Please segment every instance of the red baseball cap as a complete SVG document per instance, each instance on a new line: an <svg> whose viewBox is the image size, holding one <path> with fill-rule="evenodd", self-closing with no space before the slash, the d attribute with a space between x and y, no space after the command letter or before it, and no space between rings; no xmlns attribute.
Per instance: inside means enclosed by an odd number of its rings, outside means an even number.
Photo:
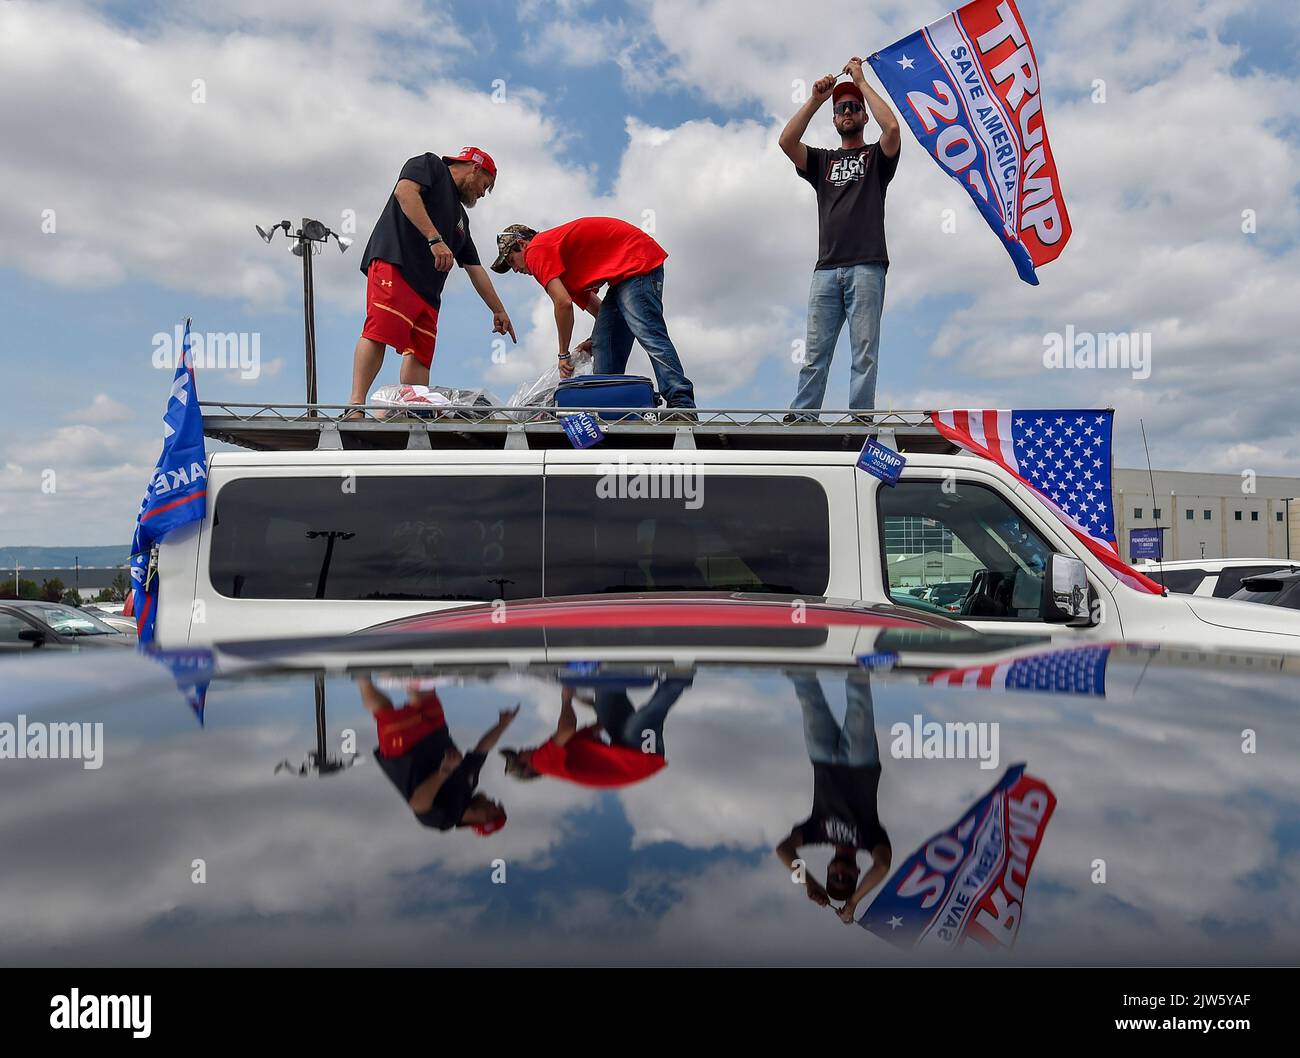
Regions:
<svg viewBox="0 0 1300 1058"><path fill-rule="evenodd" d="M478 162L495 180L497 175L497 167L491 156L481 148L474 146L467 146L462 148L458 154L450 156L441 156L445 162Z"/></svg>
<svg viewBox="0 0 1300 1058"><path fill-rule="evenodd" d="M835 85L832 92L832 103L837 102L842 98L847 97L854 98L865 105L865 98L860 88L852 80L848 80Z"/></svg>
<svg viewBox="0 0 1300 1058"><path fill-rule="evenodd" d="M488 836L503 828L506 824L507 820L506 814L503 809L501 815L490 821L485 823L473 824L472 827L476 834L482 837Z"/></svg>

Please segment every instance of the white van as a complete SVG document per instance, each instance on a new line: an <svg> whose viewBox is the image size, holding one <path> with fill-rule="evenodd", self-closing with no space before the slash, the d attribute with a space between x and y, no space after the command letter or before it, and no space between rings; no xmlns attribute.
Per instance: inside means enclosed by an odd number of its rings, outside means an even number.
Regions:
<svg viewBox="0 0 1300 1058"><path fill-rule="evenodd" d="M892 488L854 466L863 434L809 448L799 426L759 431L744 444L694 448L525 447L516 437L492 448L432 445L418 426L408 449L231 451L209 457L208 518L169 537L159 550L158 640L164 647L260 637L347 633L395 618L473 602L643 591L740 591L885 602L946 614L978 630L1036 633L1071 642L1128 640L1262 650L1300 650L1300 614L1219 599L1145 594L1120 583L1027 488L992 462L942 451L908 451L901 482ZM973 567L970 592L953 611L914 596L895 568L904 557L952 547L956 538ZM211 434L230 440L238 431L208 426Z"/></svg>

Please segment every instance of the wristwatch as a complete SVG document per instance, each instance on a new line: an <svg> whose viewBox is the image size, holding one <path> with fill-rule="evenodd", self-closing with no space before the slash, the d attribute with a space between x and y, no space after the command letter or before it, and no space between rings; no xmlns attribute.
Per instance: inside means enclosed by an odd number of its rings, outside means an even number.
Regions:
<svg viewBox="0 0 1300 1058"><path fill-rule="evenodd" d="M445 242L441 235L435 235L435 236L427 240L429 246L431 247L439 243Z"/></svg>

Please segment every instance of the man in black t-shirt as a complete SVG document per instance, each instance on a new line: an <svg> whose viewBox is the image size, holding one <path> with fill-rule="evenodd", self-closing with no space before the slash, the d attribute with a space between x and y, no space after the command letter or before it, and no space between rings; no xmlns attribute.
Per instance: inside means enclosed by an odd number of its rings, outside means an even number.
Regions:
<svg viewBox="0 0 1300 1058"><path fill-rule="evenodd" d="M824 887L803 868L801 876L809 900L826 907L832 899L845 902L837 913L843 922L852 924L858 903L886 877L892 860L891 844L878 816L877 799L881 768L868 675L855 672L846 677L846 713L843 725L835 722L816 674L790 673L803 714L805 742L814 773L813 807L808 819L796 825L776 849L777 856L792 873L799 868L799 849L809 845L830 845L834 848ZM858 850L869 852L873 863L862 877L857 863Z"/></svg>
<svg viewBox="0 0 1300 1058"><path fill-rule="evenodd" d="M498 722L482 736L469 754L462 755L451 738L436 690L421 690L412 684L406 704L399 708L364 674L357 681L363 704L375 719L378 739L375 756L379 766L421 824L442 831L468 826L481 836L487 836L504 827L507 817L503 805L476 791L480 770L487 756L518 713L518 707L500 711Z"/></svg>
<svg viewBox="0 0 1300 1058"><path fill-rule="evenodd" d="M892 110L864 79L861 58L853 57L843 69L852 79L836 86L836 75L828 75L815 82L811 96L785 126L778 142L799 173L816 190L819 222L819 251L810 291L806 341L796 396L791 406L794 410L821 409L835 346L847 318L852 355L849 408L870 409L875 403L880 322L888 263L884 226L884 196L897 168L901 139L899 123ZM811 119L827 98L833 99L833 119L842 147L831 150L806 146L800 141ZM862 131L873 115L882 130L877 143L865 144ZM788 424L808 418L793 413L784 419Z"/></svg>
<svg viewBox="0 0 1300 1058"><path fill-rule="evenodd" d="M408 159L370 237L360 265L367 278L367 316L355 350L350 405L366 404L369 388L380 370L387 345L404 356L399 379L405 384L428 385L434 349L442 291L453 263L459 263L493 316L493 333L515 335L511 322L472 241L467 213L495 184L497 169L491 157L479 147L464 147L457 156L441 157L428 153Z"/></svg>

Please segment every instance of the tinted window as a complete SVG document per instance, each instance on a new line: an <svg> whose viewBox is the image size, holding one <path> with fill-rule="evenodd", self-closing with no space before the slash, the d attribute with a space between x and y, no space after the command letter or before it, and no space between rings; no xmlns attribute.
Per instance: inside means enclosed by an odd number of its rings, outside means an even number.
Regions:
<svg viewBox="0 0 1300 1058"><path fill-rule="evenodd" d="M354 493L344 491L341 477L245 479L230 483L219 492L213 522L210 565L211 584L222 595L235 598L492 600L540 597L542 480L538 475L356 477Z"/></svg>
<svg viewBox="0 0 1300 1058"><path fill-rule="evenodd" d="M947 491L941 482L905 481L894 488L877 489L885 574L892 599L904 605L974 617L1040 619L1043 577L1052 549L1006 500L990 489L966 483ZM925 601L916 598L907 591L918 577L945 577ZM904 531L906 526L918 523L944 539L942 548L925 541L923 551L916 550L917 534Z"/></svg>
<svg viewBox="0 0 1300 1058"><path fill-rule="evenodd" d="M20 632L31 629L32 626L20 618L8 612L0 611L0 647L13 648L31 649L32 643L19 639Z"/></svg>
<svg viewBox="0 0 1300 1058"><path fill-rule="evenodd" d="M545 586L547 596L678 590L732 590L824 596L829 580L829 508L824 488L812 478L786 476L694 475L688 485L668 474L643 474L642 479L658 480L657 496L645 495L651 489L632 488L636 474L597 476L547 476Z"/></svg>
<svg viewBox="0 0 1300 1058"><path fill-rule="evenodd" d="M1194 594L1206 575L1206 571L1198 569L1179 569L1166 571L1162 574L1156 569L1147 574L1158 583L1162 583L1171 593Z"/></svg>
<svg viewBox="0 0 1300 1058"><path fill-rule="evenodd" d="M1213 593L1215 597L1230 598L1241 588L1244 579L1269 573L1280 567L1271 566L1256 566L1234 567L1225 568L1220 574Z"/></svg>

